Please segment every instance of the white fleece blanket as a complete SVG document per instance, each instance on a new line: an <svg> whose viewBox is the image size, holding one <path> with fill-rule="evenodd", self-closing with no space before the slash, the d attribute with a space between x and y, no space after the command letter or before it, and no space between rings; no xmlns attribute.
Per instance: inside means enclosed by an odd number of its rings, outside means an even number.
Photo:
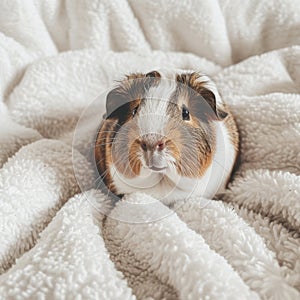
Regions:
<svg viewBox="0 0 300 300"><path fill-rule="evenodd" d="M84 0L22 1L0 1L0 254L0 299L300 299L300 45L300 8L298 0L223 0L195 1ZM79 139L73 140L74 129L81 114L91 101L125 73L152 70L158 67L200 70L213 76L223 97L234 113L241 133L241 169L221 200L190 199L172 208L165 207L158 200L142 194L129 195L114 207L110 206L106 196L96 189L82 190L93 182L95 176L85 154L92 128L85 125ZM167 217L154 222L129 222L136 218L147 220L151 213L163 212ZM104 99L96 112L100 121L104 108Z"/></svg>

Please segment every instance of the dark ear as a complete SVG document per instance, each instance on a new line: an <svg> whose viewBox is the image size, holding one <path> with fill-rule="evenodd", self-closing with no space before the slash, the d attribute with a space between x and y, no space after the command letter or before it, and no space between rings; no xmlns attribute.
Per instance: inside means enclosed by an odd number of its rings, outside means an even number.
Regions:
<svg viewBox="0 0 300 300"><path fill-rule="evenodd" d="M160 78L161 76L159 72L154 70L155 71L148 72L146 75L146 77L153 77Z"/></svg>
<svg viewBox="0 0 300 300"><path fill-rule="evenodd" d="M106 118L109 119L114 118L118 118L120 109L125 103L126 105L126 100L124 96L119 89L120 88L115 88L108 93L106 99Z"/></svg>
<svg viewBox="0 0 300 300"><path fill-rule="evenodd" d="M203 122L207 122L210 120L222 120L227 117L227 113L221 109L222 108L217 107L216 100L214 93L210 90L204 87L201 87L196 93L195 89L194 92L190 98L190 103L189 105L193 114L194 114Z"/></svg>
<svg viewBox="0 0 300 300"><path fill-rule="evenodd" d="M129 106L130 101L135 97L139 90L141 80L146 76L141 73L132 73L127 76L126 74L124 79L118 82L118 86L109 92L106 97L106 112L107 118L116 118L120 119L125 112L124 109Z"/></svg>
<svg viewBox="0 0 300 300"><path fill-rule="evenodd" d="M119 83L119 85L108 93L106 99L106 105L107 119L118 119L121 123L126 121L131 114L132 116L132 111L140 102L144 88L145 75L137 73L138 74L131 74L125 79Z"/></svg>
<svg viewBox="0 0 300 300"><path fill-rule="evenodd" d="M203 87L200 92L200 96L206 101L210 108L210 112L206 109L205 108L207 116L211 116L214 120L216 118L219 120L225 119L227 117L228 113L222 109L218 107L217 107L215 95L212 91L204 87Z"/></svg>
<svg viewBox="0 0 300 300"><path fill-rule="evenodd" d="M159 72L155 71L150 71L152 72L149 72L145 75L146 79L144 85L147 90L152 86L154 86L158 84L161 78L161 76Z"/></svg>

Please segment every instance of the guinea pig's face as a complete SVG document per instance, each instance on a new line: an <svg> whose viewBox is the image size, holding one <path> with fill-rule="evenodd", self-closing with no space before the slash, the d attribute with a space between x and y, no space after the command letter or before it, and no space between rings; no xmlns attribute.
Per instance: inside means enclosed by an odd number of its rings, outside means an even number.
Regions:
<svg viewBox="0 0 300 300"><path fill-rule="evenodd" d="M174 178L178 175L191 178L201 177L210 164L214 150L215 140L214 131L211 125L213 121L220 120L226 117L226 113L219 107L218 100L219 96L213 84L208 77L195 73L187 73L168 75L164 75L156 71L145 74L131 74L107 95L107 114L98 136L98 146L102 147L106 157L105 162L99 163L101 174L112 165L125 178L131 179L137 177L146 172ZM112 181L113 174L109 175Z"/></svg>

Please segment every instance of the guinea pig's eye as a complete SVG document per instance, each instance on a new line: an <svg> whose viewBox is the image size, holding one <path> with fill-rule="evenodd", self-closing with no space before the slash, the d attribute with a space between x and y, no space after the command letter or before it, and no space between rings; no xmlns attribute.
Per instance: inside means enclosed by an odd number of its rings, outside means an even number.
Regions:
<svg viewBox="0 0 300 300"><path fill-rule="evenodd" d="M190 120L190 116L189 111L185 105L183 105L182 110L182 119L185 120Z"/></svg>
<svg viewBox="0 0 300 300"><path fill-rule="evenodd" d="M134 108L132 112L132 116L134 117L136 115L138 108L138 106Z"/></svg>

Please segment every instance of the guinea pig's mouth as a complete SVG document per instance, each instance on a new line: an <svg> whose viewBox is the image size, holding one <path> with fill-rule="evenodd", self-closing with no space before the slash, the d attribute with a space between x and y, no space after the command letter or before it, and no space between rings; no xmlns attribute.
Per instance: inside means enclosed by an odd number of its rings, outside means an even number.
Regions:
<svg viewBox="0 0 300 300"><path fill-rule="evenodd" d="M167 169L167 166L163 167L159 167L151 166L152 167L147 167L151 170L157 172L161 172Z"/></svg>

